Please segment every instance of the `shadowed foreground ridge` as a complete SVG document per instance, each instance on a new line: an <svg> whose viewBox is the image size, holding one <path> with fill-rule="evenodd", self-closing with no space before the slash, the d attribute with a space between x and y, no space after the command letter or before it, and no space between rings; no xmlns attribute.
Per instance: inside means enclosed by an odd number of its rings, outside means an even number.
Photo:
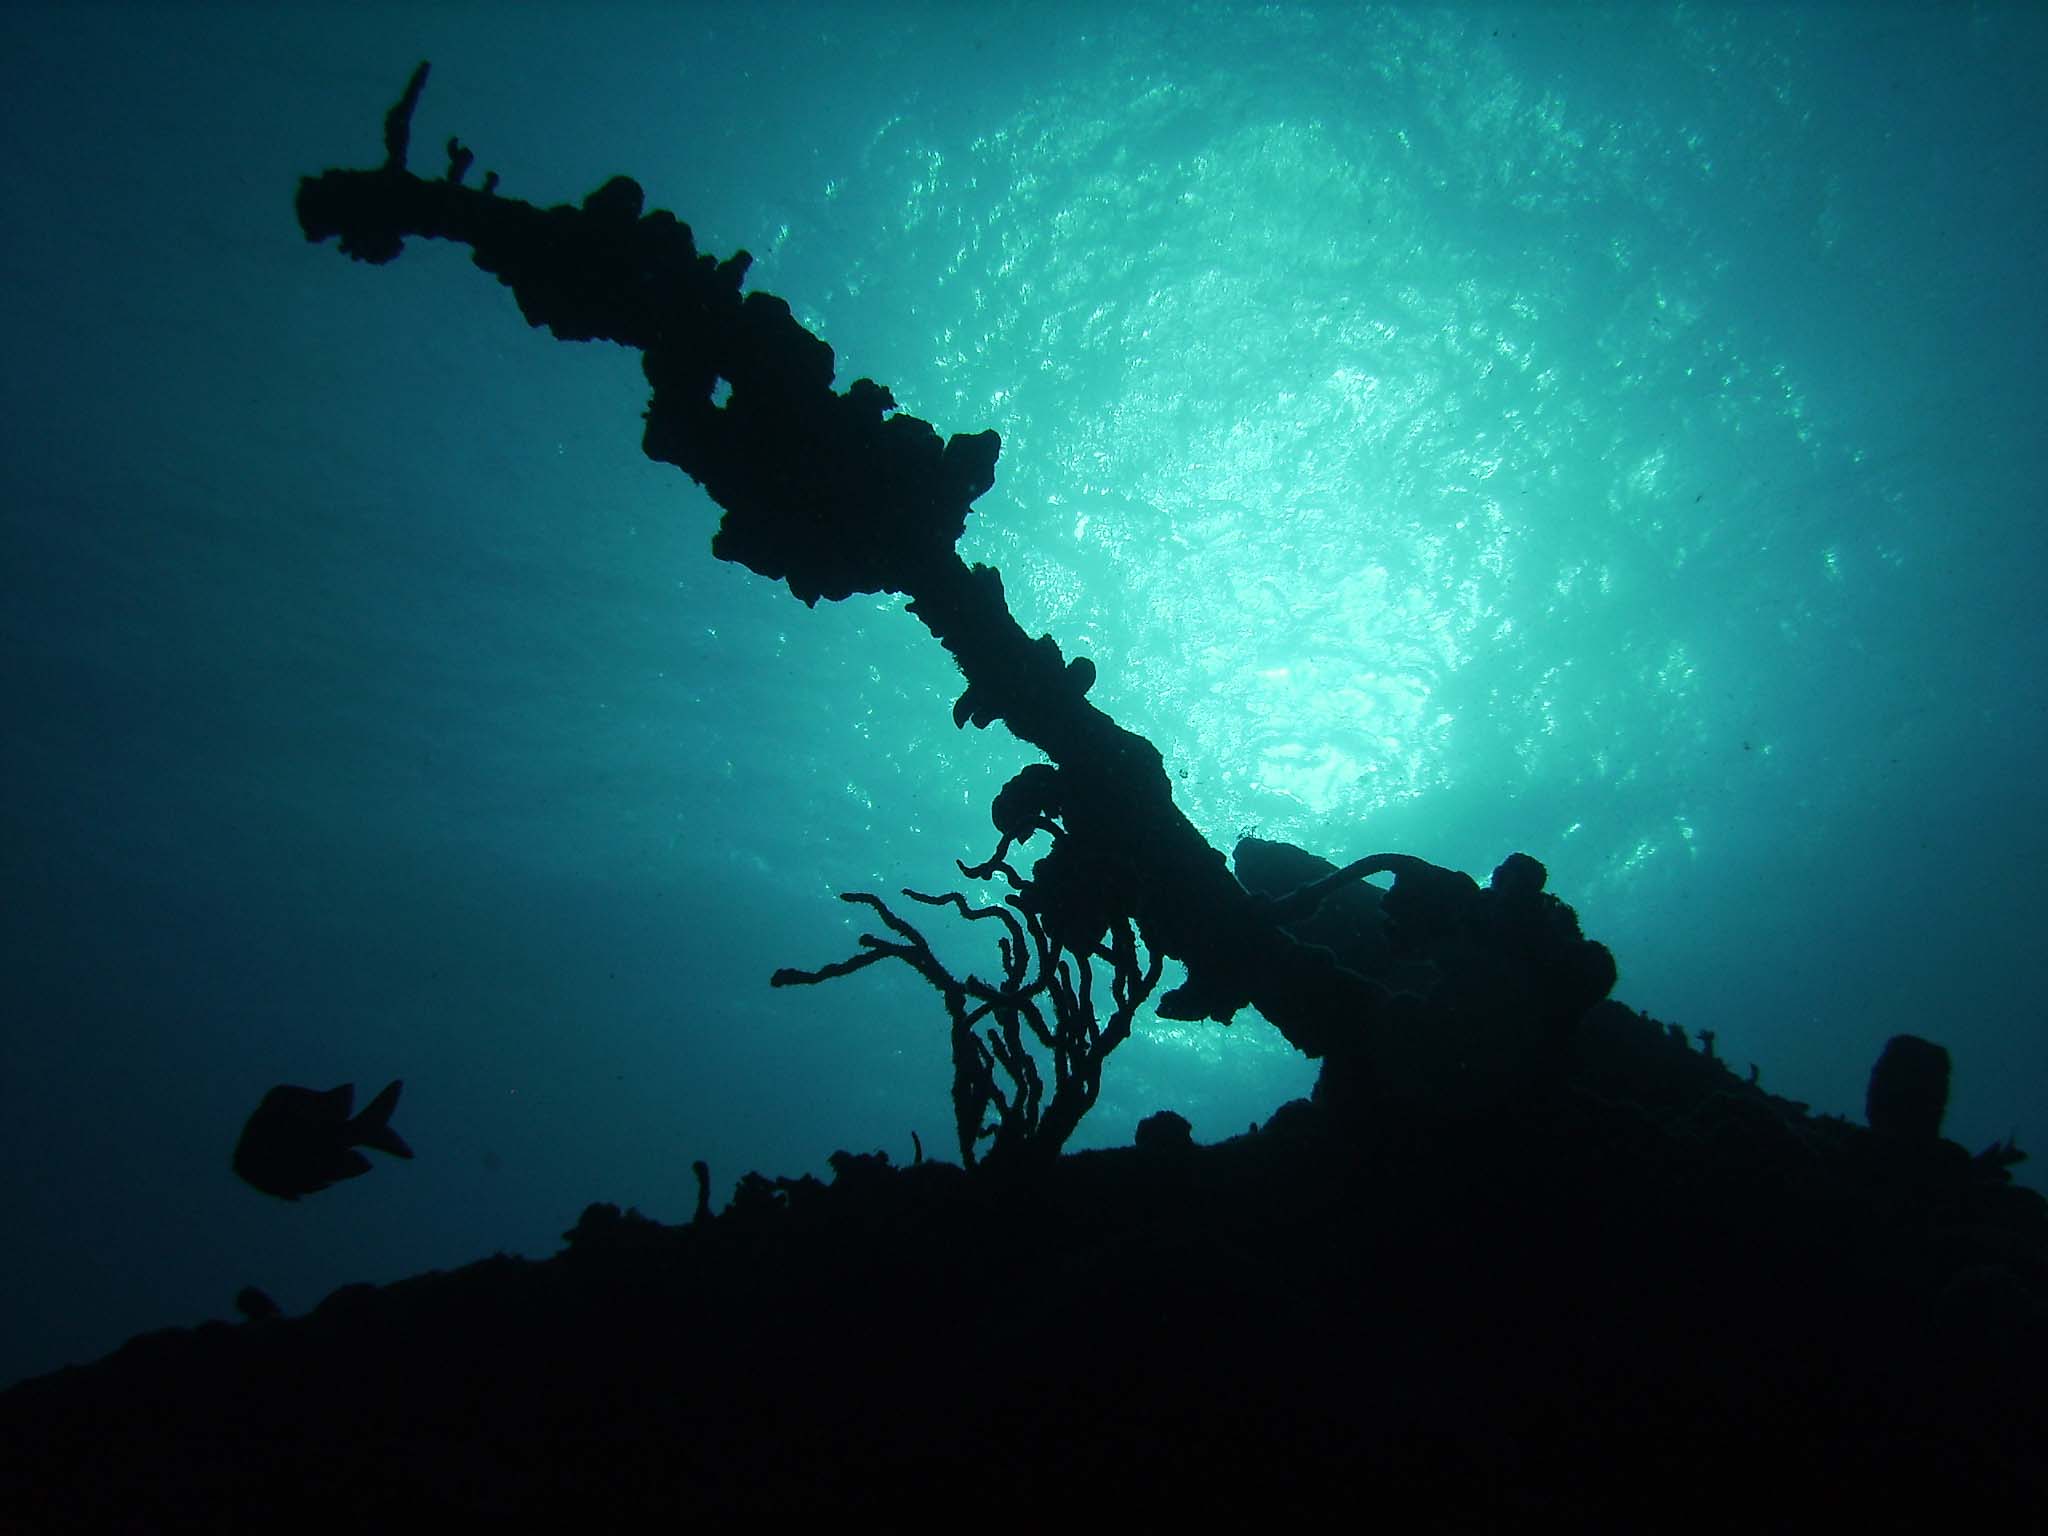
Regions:
<svg viewBox="0 0 2048 1536"><path fill-rule="evenodd" d="M1497 1518L1574 1512L1671 1530L1709 1512L1766 1530L1798 1516L1896 1513L1933 1497L1985 1513L2039 1507L2044 1238L2039 1203L1948 1144L1908 1147L1765 1097L1642 1016L1602 1003L1574 1075L1641 1086L1640 1104L1580 1089L1464 1115L1345 1117L1303 1100L1255 1133L1198 1148L1165 1116L1128 1149L1067 1155L1026 1180L988 1180L947 1164L837 1154L832 1181L745 1179L727 1210L678 1228L592 1205L550 1261L500 1258L383 1287L344 1287L307 1317L171 1331L0 1395L5 1504L67 1524L156 1530L177 1514L252 1519L286 1513L523 1515L823 1508L947 1514L1025 1495L1091 1511L1304 1510L1336 1498L1361 1513Z"/></svg>
<svg viewBox="0 0 2048 1536"><path fill-rule="evenodd" d="M831 352L769 295L740 293L746 259L700 256L686 227L617 178L575 207L541 209L462 184L474 157L451 140L445 177L423 181L404 168L424 66L386 120L384 166L304 181L298 207L307 236L384 263L413 235L461 240L556 335L638 346L653 390L645 447L703 482L726 512L713 550L816 600L900 591L963 671L956 723L1002 724L1044 753L996 797L994 857L962 874L1009 884L1002 907L905 893L997 935L1003 980L953 977L882 897L848 892L885 926L855 956L775 980L810 985L889 958L912 965L941 996L952 1028L961 1165L835 1153L831 1182L744 1176L729 1205L679 1227L593 1204L551 1260L496 1259L383 1287L345 1286L308 1315L145 1335L106 1359L0 1392L0 1525L144 1529L327 1516L573 1517L785 1508L1078 1521L1090 1514L1325 1512L1457 1525L1579 1515L1656 1529L1862 1517L1888 1527L1938 1498L1948 1512L2012 1516L2048 1498L2040 1385L2048 1358L2048 1205L2010 1182L2010 1144L1973 1155L1939 1135L1951 1064L1938 1045L1899 1036L1872 1072L1865 1128L1771 1095L1699 1041L1609 999L1615 968L1526 854L1509 854L1485 883L1401 853L1337 864L1249 838L1225 862L1175 809L1157 751L1085 701L1094 667L1014 624L996 571L962 564L952 545L995 470L994 434L942 440L868 380L834 393ZM1316 1093L1229 1142L1197 1147L1177 1115L1149 1117L1126 1149L1058 1155L1165 956L1190 967L1161 1012L1222 1021L1252 1003L1324 1067ZM1040 831L1053 844L1027 873L1005 860ZM1024 1046L1031 1035L1054 1061L1049 1097ZM1090 992L1090 965L1108 965L1110 1008Z"/></svg>

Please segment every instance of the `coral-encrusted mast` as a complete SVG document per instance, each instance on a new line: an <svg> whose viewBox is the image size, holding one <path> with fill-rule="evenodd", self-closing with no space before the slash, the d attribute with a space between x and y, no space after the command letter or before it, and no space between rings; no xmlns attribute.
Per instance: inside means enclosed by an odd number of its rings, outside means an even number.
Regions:
<svg viewBox="0 0 2048 1536"><path fill-rule="evenodd" d="M983 727L998 720L1057 764L1066 826L1113 910L1138 922L1148 947L1188 965L1187 982L1159 1000L1162 1016L1225 1021L1251 1003L1308 1056L1363 1054L1387 998L1386 990L1284 934L1175 806L1159 752L1085 700L1095 669L1084 658L1066 662L1051 637L1028 638L1008 611L997 571L965 564L953 549L974 499L991 487L999 442L994 431L942 441L928 423L898 412L887 390L865 379L835 393L832 348L798 324L781 298L740 291L748 256L719 261L696 250L690 228L665 211L644 212L639 185L617 177L575 206L538 207L496 195L495 173L476 189L462 184L473 154L450 139L446 175L426 181L405 169L411 118L428 70L423 63L385 119L386 163L373 171L330 170L300 183L297 214L310 241L338 238L343 252L374 264L393 260L408 235L467 243L477 265L511 288L527 320L566 340L609 340L641 350L651 393L644 451L691 474L725 511L712 553L787 584L807 604L861 592L896 591L953 656L968 683L954 714Z"/></svg>

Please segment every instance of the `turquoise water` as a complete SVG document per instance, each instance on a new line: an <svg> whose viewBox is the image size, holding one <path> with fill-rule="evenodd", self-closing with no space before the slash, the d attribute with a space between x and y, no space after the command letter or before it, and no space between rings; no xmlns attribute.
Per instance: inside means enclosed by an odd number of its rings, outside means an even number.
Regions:
<svg viewBox="0 0 2048 1536"><path fill-rule="evenodd" d="M339 1283L552 1246L589 1199L685 1215L703 1156L722 1196L743 1171L818 1172L833 1149L951 1152L943 1014L907 973L771 993L768 973L849 954L860 930L835 892L939 887L992 846L988 797L1028 757L1005 735L954 731L950 664L892 599L818 608L705 553L716 510L639 454L637 359L536 337L458 251L421 247L373 272L299 239L289 201L298 174L378 158L380 116L419 57L436 63L415 131L415 170L457 132L514 197L568 201L626 170L836 346L842 381L870 374L943 431L1000 430L1004 455L963 549L1002 566L1019 618L1098 663L1097 702L1160 745L1189 815L1220 846L1251 828L1338 859L1395 848L1480 872L1523 848L1621 960L1623 999L1698 1029L1780 1091L1850 1114L1883 1039L1913 1029L1956 1051L1951 1133L1970 1145L2042 1134L2039 508L2043 24L2017 8L1416 12L1352 7L1031 7L885 11L452 13L13 10L3 40L7 498L0 519L8 773L1 1116L15 1285L0 1378L100 1353L134 1330L216 1316L252 1281L297 1311ZM1114 1059L1079 1144L1117 1142L1160 1106L1221 1138L1308 1086L1314 1070L1250 1017L1231 1029L1150 1023ZM226 1170L239 1124L272 1082L378 1085L406 1078L396 1122L420 1155L292 1207L254 1196ZM934 922L933 942L962 969L995 960Z"/></svg>

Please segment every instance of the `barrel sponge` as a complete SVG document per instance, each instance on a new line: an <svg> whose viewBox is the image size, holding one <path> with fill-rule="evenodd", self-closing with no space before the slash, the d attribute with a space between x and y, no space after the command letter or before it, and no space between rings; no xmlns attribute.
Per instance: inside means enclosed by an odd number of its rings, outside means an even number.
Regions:
<svg viewBox="0 0 2048 1536"><path fill-rule="evenodd" d="M1938 1140L1948 1101L1951 1066L1950 1056L1945 1047L1915 1036L1901 1034L1889 1039L1872 1071L1866 1097L1866 1119L1872 1130L1882 1135L1913 1141Z"/></svg>

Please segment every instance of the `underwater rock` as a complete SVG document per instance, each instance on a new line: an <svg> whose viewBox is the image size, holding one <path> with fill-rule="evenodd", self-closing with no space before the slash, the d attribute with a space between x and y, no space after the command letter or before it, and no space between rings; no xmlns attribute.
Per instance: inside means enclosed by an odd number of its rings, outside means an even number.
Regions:
<svg viewBox="0 0 2048 1536"><path fill-rule="evenodd" d="M282 1316L282 1308L265 1292L252 1284L244 1287L235 1296L235 1305L238 1312L249 1322L262 1322Z"/></svg>
<svg viewBox="0 0 2048 1536"><path fill-rule="evenodd" d="M1173 1155L1190 1149L1193 1144L1191 1123L1183 1116L1172 1110L1160 1110L1142 1119L1136 1130L1134 1144L1139 1151L1153 1157Z"/></svg>

